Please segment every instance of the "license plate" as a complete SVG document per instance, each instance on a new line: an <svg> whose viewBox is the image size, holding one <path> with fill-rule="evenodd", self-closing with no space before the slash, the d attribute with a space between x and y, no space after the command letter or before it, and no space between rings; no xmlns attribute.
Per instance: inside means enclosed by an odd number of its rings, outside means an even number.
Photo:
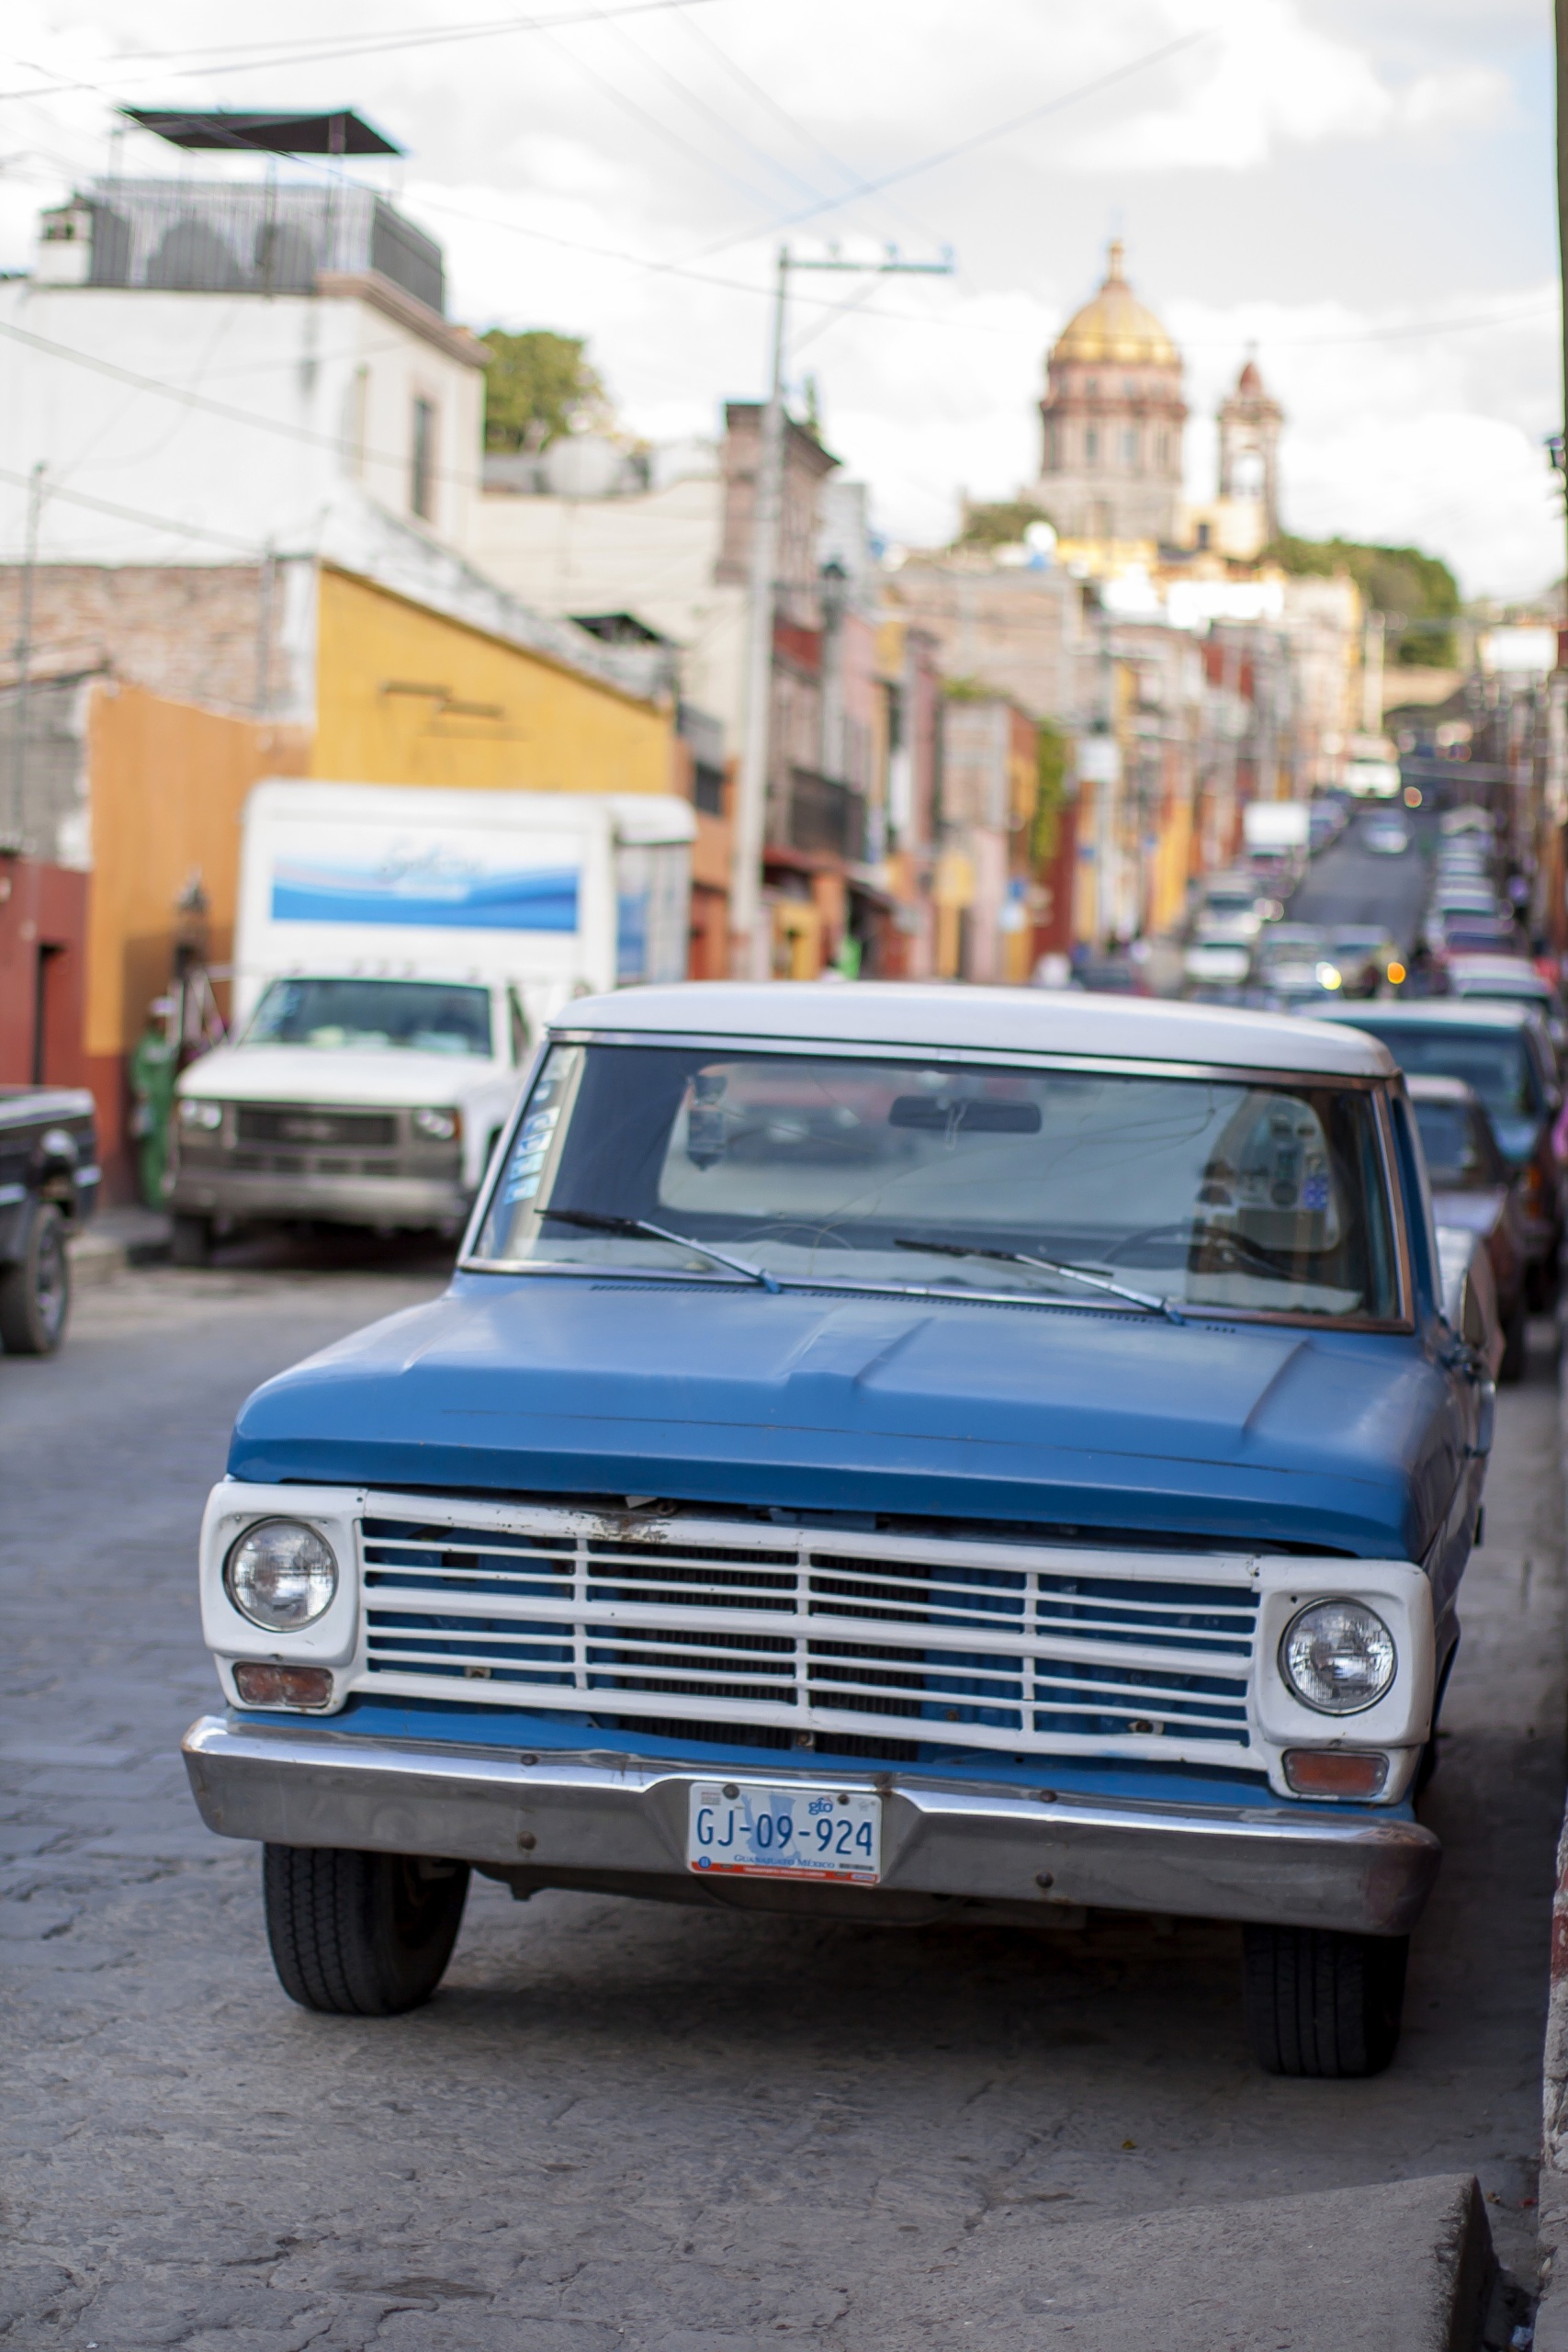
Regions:
<svg viewBox="0 0 1568 2352"><path fill-rule="evenodd" d="M695 1783L690 1789L687 1867L699 1873L799 1878L875 1885L880 1876L881 1800L875 1793L729 1781Z"/></svg>

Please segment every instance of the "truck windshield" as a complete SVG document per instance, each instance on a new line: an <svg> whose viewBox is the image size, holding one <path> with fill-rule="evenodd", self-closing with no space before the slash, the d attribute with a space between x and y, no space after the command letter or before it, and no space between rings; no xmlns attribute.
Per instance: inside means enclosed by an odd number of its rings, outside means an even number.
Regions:
<svg viewBox="0 0 1568 2352"><path fill-rule="evenodd" d="M330 1049L401 1050L490 1057L492 1051L489 991L480 987L390 979L304 978L275 980L268 985L240 1042L245 1045L288 1045Z"/></svg>
<svg viewBox="0 0 1568 2352"><path fill-rule="evenodd" d="M730 1278L680 1240L592 1228L588 1218L638 1219L732 1251L780 1280L1088 1300L1084 1284L1046 1270L951 1254L958 1247L1020 1251L1111 1277L1181 1306L1387 1321L1399 1312L1392 1216L1371 1095L1329 1082L1193 1079L773 1054L681 1045L554 1046L526 1102L473 1252L487 1264L700 1272L719 1283Z"/></svg>

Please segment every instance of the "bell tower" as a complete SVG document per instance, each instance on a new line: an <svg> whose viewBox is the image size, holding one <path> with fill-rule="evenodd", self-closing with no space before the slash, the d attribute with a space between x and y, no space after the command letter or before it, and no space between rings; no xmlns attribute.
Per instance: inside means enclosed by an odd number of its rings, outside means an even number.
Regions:
<svg viewBox="0 0 1568 2352"><path fill-rule="evenodd" d="M1280 405L1267 391L1254 356L1249 354L1234 390L1218 409L1219 440L1218 498L1259 507L1259 545L1267 545L1280 532L1278 449L1283 414Z"/></svg>

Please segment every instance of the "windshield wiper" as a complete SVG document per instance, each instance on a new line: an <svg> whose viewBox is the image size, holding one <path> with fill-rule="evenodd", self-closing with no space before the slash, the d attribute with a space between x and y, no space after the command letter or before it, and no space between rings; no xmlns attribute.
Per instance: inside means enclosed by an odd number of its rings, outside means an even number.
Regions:
<svg viewBox="0 0 1568 2352"><path fill-rule="evenodd" d="M771 1293L778 1294L781 1286L775 1278L762 1268L701 1241L639 1218L577 1209L548 1207L536 1212L541 1217L561 1221L590 1231L649 1238L692 1250L754 1282Z"/></svg>
<svg viewBox="0 0 1568 2352"><path fill-rule="evenodd" d="M962 1258L976 1258L1032 1267L1110 1295L1149 1312L1158 1314L1179 1325L1186 1319L1167 1296L1142 1292L1086 1269L1021 1251L946 1243L896 1237L896 1248Z"/></svg>

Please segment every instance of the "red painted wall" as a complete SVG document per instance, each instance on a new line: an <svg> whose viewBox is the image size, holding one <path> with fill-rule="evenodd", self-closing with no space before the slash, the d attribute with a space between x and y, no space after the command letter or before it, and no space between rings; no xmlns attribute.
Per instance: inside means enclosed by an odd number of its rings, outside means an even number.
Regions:
<svg viewBox="0 0 1568 2352"><path fill-rule="evenodd" d="M88 876L84 873L22 857L0 857L0 1083L87 1084L88 1076L84 1046L85 974Z"/></svg>

